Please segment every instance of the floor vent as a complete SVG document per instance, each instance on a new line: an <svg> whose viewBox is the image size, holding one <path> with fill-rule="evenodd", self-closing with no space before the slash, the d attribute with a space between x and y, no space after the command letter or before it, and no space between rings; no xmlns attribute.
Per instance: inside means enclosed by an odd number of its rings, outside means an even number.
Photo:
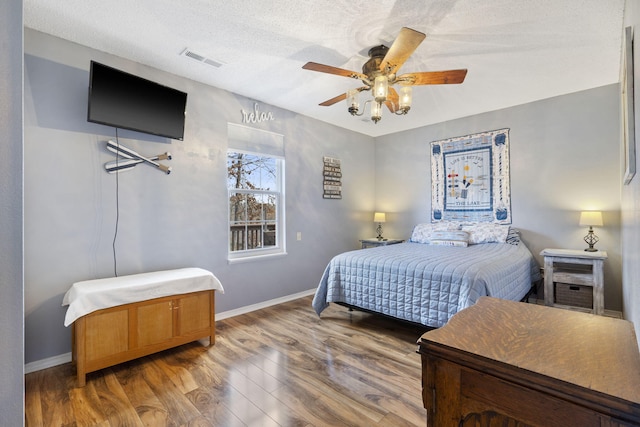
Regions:
<svg viewBox="0 0 640 427"><path fill-rule="evenodd" d="M193 51L187 48L182 51L180 55L183 56L188 57L195 60L209 65L218 68L225 64L224 63L208 58Z"/></svg>

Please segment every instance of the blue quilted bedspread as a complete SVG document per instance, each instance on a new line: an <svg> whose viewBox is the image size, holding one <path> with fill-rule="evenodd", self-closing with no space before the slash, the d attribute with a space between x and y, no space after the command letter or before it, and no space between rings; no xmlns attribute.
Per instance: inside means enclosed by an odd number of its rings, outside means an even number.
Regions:
<svg viewBox="0 0 640 427"><path fill-rule="evenodd" d="M455 313L475 303L481 295L513 300L521 300L530 289L533 282L540 279L539 267L528 248L522 242L516 245L501 243L490 243L459 247L436 246L409 242L399 244L347 252L334 257L326 268L315 294L312 305L318 315L332 302L341 302L383 314L433 327L443 326Z"/></svg>

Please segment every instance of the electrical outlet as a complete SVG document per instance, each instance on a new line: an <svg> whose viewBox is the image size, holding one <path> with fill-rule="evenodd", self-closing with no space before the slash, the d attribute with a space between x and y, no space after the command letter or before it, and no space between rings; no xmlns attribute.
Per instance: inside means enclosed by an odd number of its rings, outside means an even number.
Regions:
<svg viewBox="0 0 640 427"><path fill-rule="evenodd" d="M300 241L302 240L302 234L301 232L297 232L297 240Z"/></svg>

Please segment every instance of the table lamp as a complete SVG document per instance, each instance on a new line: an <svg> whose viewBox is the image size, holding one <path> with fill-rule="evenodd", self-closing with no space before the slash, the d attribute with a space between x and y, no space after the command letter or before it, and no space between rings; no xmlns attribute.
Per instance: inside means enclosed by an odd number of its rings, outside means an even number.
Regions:
<svg viewBox="0 0 640 427"><path fill-rule="evenodd" d="M376 230L378 234L377 237L378 240L384 240L382 234L382 223L386 222L386 214L381 212L375 212L374 215L374 222L378 223Z"/></svg>
<svg viewBox="0 0 640 427"><path fill-rule="evenodd" d="M603 226L602 212L598 211L582 211L580 215L579 226L589 226L588 234L584 237L584 241L590 246L584 250L588 252L594 252L598 250L593 247L600 239L594 234L593 230L593 226Z"/></svg>

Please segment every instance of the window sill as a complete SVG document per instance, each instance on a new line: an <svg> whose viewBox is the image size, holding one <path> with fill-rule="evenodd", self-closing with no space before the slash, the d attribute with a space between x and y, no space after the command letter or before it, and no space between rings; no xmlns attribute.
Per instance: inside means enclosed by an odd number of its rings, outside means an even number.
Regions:
<svg viewBox="0 0 640 427"><path fill-rule="evenodd" d="M262 261L283 257L287 255L287 252L280 252L276 253L266 254L246 256L235 258L228 258L228 264L232 265L233 264L237 264L249 262Z"/></svg>

